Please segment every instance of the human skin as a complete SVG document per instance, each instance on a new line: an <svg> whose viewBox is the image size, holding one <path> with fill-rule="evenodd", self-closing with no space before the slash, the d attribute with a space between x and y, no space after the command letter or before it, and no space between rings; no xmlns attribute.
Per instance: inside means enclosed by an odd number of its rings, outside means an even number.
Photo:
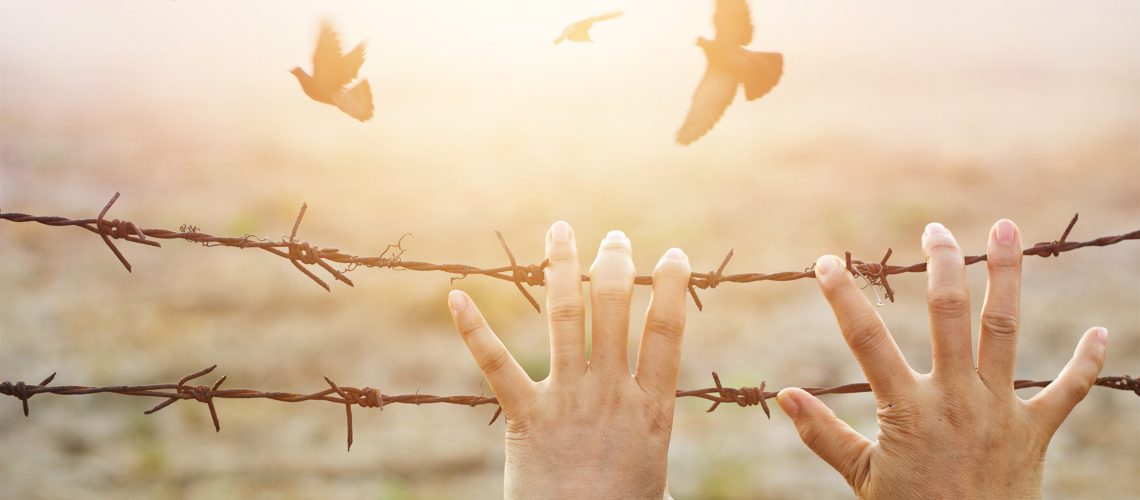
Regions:
<svg viewBox="0 0 1140 500"><path fill-rule="evenodd" d="M506 456L504 488L506 498L662 498L666 493L667 455L673 419L677 375L685 320L685 293L691 272L687 257L678 249L669 249L653 271L654 286L634 372L630 371L627 352L630 307L635 275L630 242L621 231L611 231L603 241L590 271L590 287L592 351L587 361L585 342L585 310L578 256L573 231L566 222L557 222L546 235L546 302L551 350L550 375L540 382L532 381L493 332L469 295L454 289L447 298L455 325L498 399L506 418Z"/></svg>
<svg viewBox="0 0 1140 500"><path fill-rule="evenodd" d="M792 418L804 443L842 475L859 498L984 499L1041 498L1043 464L1050 439L1075 405L1085 397L1102 368L1106 351L1107 329L1091 327L1079 341L1074 354L1055 381L1030 399L1020 399L1012 389L1020 319L1019 301L1022 252L1019 229L1009 220L1000 220L990 230L987 247L988 286L981 314L977 364L972 350L970 305L962 251L950 232L938 223L928 225L921 240L927 258L928 302L933 351L933 368L930 374L918 374L906 362L889 332L842 262L835 256L820 257L815 266L818 284L832 308L845 339L862 368L874 392L880 429L877 442L872 442L841 421L820 400L797 388L785 389L778 394L779 406Z"/></svg>

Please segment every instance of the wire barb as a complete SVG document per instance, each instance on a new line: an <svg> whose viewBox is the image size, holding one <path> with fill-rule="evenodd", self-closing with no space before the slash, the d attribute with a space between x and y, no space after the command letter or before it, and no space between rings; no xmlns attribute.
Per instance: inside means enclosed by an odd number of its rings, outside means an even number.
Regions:
<svg viewBox="0 0 1140 500"><path fill-rule="evenodd" d="M214 403L213 398L218 395L219 386L227 379L225 375L218 379L213 386L204 385L186 386L186 383L190 381L210 373L218 366L216 364L188 375L180 379L178 383L173 385L174 394L168 396L167 400L144 412L149 415L161 410L180 400L189 399L194 399L207 405L216 431L220 433L220 423ZM115 392L113 391L97 391L101 392ZM144 394L153 396L155 394Z"/></svg>
<svg viewBox="0 0 1140 500"><path fill-rule="evenodd" d="M268 399L286 403L299 403L309 401L321 401L345 405L347 450L351 449L354 437L352 406L381 409L390 404L424 405L429 404L446 404L471 407L496 404L496 410L488 425L492 424L504 413L496 398L479 395L440 396L421 394L419 390L412 394L398 395L386 395L371 387L361 388L339 385L326 376L324 380L328 388L313 393L269 392L250 389L219 389L226 377L221 377L212 385L186 385L191 381L212 372L218 365L214 365L181 378L177 383L142 385L125 385L100 387L86 386L48 386L55 377L54 373L38 385L31 386L21 382L0 382L0 394L14 397L22 401L24 414L28 415L27 400L37 394L45 393L64 396L87 395L106 393L130 396L166 398L144 414L152 414L178 401L192 399L205 404L209 407L216 432L220 432L220 425L214 403L215 399ZM712 374L714 387L690 390L676 390L676 398L693 397L713 402L706 412L715 411L721 403L734 403L741 407L759 406L770 419L771 413L766 400L776 397L779 391L765 391L766 383L762 381L759 387L745 386L739 388L725 387L715 370ZM1132 392L1140 397L1140 380L1126 375L1099 377L1094 386ZM831 387L803 387L802 389L815 396L872 392L868 383L854 383ZM1015 380L1014 389L1048 386L1052 380Z"/></svg>
<svg viewBox="0 0 1140 500"><path fill-rule="evenodd" d="M300 271L327 291L331 291L329 285L305 266L318 265L338 281L353 287L353 282L344 274L359 267L428 272L444 272L452 275L451 282L472 275L480 275L513 283L530 305L537 311L541 311L538 303L525 286L544 286L544 270L549 264L546 260L537 265L520 265L500 231L495 233L509 261L508 267L482 268L467 264L440 264L403 260L404 253L403 240L412 233L406 233L394 244L390 244L378 256L358 256L342 252L337 248L324 248L296 239L300 224L307 211L307 204L303 204L294 222L288 239L273 241L246 234L240 237L215 236L203 232L196 226L183 224L178 231L162 229L143 229L132 222L116 220L107 221L102 218L119 197L117 192L104 207L97 219L71 219L55 216L40 216L10 212L0 212L0 220L15 222L33 222L50 226L78 226L99 235L129 271L132 267L112 241L116 239L158 247L157 239L179 239L208 246L222 246L238 248L259 248L287 260ZM688 289L698 309L703 310L703 302L695 290L715 288L725 283L781 282L815 278L814 266L799 271L723 274L734 253L730 250L715 271L691 274ZM899 274L925 272L926 262L903 266L887 264L893 250L888 248L883 258L876 262L861 261L845 251L847 271L858 278L864 279L877 297L881 288L887 300L893 302L896 295L887 277ZM1023 255L1047 257L1086 247L1103 247L1131 240L1140 240L1140 230L1083 241L1067 241L1079 217L1075 214L1059 239L1049 242L1040 242L1022 251ZM653 285L652 275L639 275L634 278L635 285ZM966 266L987 260L985 254L964 257ZM344 271L335 270L330 263L346 264ZM582 281L589 281L589 275L581 275Z"/></svg>

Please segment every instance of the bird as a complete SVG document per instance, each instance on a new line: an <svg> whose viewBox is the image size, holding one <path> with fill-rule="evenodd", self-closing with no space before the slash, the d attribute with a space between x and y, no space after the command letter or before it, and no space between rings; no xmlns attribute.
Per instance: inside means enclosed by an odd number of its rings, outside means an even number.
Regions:
<svg viewBox="0 0 1140 500"><path fill-rule="evenodd" d="M558 44L565 40L580 42L593 42L589 35L589 31L595 22L614 19L624 14L620 11L617 11L591 17L573 23L567 26L563 31L559 37L554 40L554 44Z"/></svg>
<svg viewBox="0 0 1140 500"><path fill-rule="evenodd" d="M783 68L783 57L781 53L752 51L744 48L753 39L753 27L747 0L717 0L713 20L716 35L713 41L700 36L695 43L703 50L707 63L706 70L693 95L689 111L675 138L679 145L689 145L703 136L714 126L734 99L739 85L743 85L746 101L755 100L767 94L781 79Z"/></svg>
<svg viewBox="0 0 1140 500"><path fill-rule="evenodd" d="M342 54L342 50L337 32L330 22L326 20L321 23L320 31L313 57L313 72L311 76L299 67L295 67L290 71L298 80L305 94L317 102L333 105L350 116L362 122L366 121L374 116L371 90L367 79L360 79L355 86L347 87L356 77L364 60L367 43L363 41L346 54Z"/></svg>

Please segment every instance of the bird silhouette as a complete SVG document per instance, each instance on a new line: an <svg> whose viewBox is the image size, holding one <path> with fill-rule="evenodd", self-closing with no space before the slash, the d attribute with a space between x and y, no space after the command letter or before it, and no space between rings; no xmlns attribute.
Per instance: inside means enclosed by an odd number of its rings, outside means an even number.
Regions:
<svg viewBox="0 0 1140 500"><path fill-rule="evenodd" d="M676 142L681 145L688 145L705 135L718 121L735 97L738 85L743 85L746 99L750 101L760 98L771 90L780 80L783 67L783 56L779 53L749 51L745 48L753 39L753 27L750 17L750 11L746 0L717 0L713 22L716 34L712 41L700 36L696 43L703 51L707 60L707 68L693 95L689 112L676 135Z"/></svg>
<svg viewBox="0 0 1140 500"><path fill-rule="evenodd" d="M554 40L554 44L558 44L565 40L580 42L592 42L589 35L589 31L595 22L608 20L620 17L623 13L619 11L615 11L597 16L590 17L573 23L567 26L558 38Z"/></svg>
<svg viewBox="0 0 1140 500"><path fill-rule="evenodd" d="M298 66L290 71L297 79L306 95L318 102L333 105L350 116L363 122L373 117L373 108L371 91L367 79L361 79L354 87L346 88L356 77L365 56L366 42L362 42L346 54L342 54L339 38L335 30L328 21L323 21L313 58L313 75L311 76Z"/></svg>

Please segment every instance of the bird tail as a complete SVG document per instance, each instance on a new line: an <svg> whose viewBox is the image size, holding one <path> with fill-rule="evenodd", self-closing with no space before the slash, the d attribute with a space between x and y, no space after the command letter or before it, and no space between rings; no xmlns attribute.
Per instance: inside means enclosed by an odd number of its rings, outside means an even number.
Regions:
<svg viewBox="0 0 1140 500"><path fill-rule="evenodd" d="M565 35L560 35L559 37L555 39L553 43L556 45L561 43L561 42L565 40Z"/></svg>
<svg viewBox="0 0 1140 500"><path fill-rule="evenodd" d="M367 79L363 79L353 87L337 96L335 100L335 105L341 110L354 118L363 122L369 120L373 115L373 107L371 90Z"/></svg>
<svg viewBox="0 0 1140 500"><path fill-rule="evenodd" d="M782 54L778 53L748 51L748 64L742 68L742 72L739 76L744 86L746 99L750 101L757 99L768 93L779 81L782 75L783 63Z"/></svg>

